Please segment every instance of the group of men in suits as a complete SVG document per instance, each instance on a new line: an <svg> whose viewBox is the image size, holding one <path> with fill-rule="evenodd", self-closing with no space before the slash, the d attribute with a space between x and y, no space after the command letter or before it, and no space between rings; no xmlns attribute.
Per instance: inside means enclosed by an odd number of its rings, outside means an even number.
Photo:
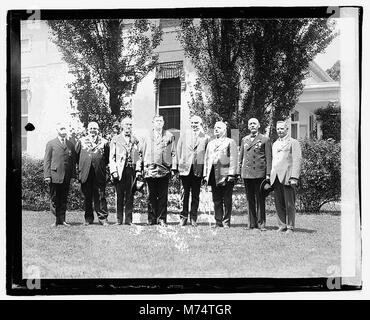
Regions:
<svg viewBox="0 0 370 320"><path fill-rule="evenodd" d="M239 175L243 179L248 202L249 220L248 229L266 230L265 195L264 188L275 188L275 201L279 226L278 231L293 232L295 222L295 196L300 167L301 153L299 142L288 136L287 122L278 121L276 130L279 138L272 146L269 138L259 132L260 125L258 119L250 118L247 125L251 133L242 139L239 157L237 145L234 140L226 136L228 126L220 120L214 124L214 135L212 139L202 131L202 118L193 115L190 119L191 130L181 133L177 145L173 133L163 129L164 121L163 116L157 115L153 119L153 129L140 141L132 133L132 118L126 117L121 122L121 132L113 137L110 143L99 135L99 125L95 122L88 123L88 135L80 139L75 146L67 140L66 125L58 124L57 129L58 137L47 143L44 161L44 178L50 185L51 212L56 216L55 225L68 225L65 220L67 197L71 178L76 177L76 162L78 175L84 197L85 215L85 226L94 223L93 206L100 224L107 225L108 211L105 195L107 167L116 190L117 220L115 225L132 224L134 192L136 182L145 180L148 187L148 225L167 226L167 216L168 188L170 178L179 174L183 188L182 209L180 216L180 226L192 225L197 226L200 191L202 183L211 186L216 223L213 227L230 228L232 205L232 195L235 182Z"/></svg>

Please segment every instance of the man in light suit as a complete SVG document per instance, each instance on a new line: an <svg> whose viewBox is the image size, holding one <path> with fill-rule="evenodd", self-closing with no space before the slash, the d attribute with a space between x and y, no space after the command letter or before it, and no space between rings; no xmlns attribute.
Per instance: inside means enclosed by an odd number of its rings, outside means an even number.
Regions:
<svg viewBox="0 0 370 320"><path fill-rule="evenodd" d="M61 225L70 226L65 220L67 200L71 178L75 178L76 172L76 155L74 146L71 142L67 140L67 126L63 123L58 123L56 127L58 136L47 143L44 158L44 180L50 185L50 208L52 213L56 218L55 226Z"/></svg>
<svg viewBox="0 0 370 320"><path fill-rule="evenodd" d="M88 135L80 139L77 143L75 149L79 160L78 163L79 179L81 183L81 189L84 196L85 218L85 226L92 224L94 220L93 205L97 215L99 223L105 226L108 226L108 212L105 191L107 179L107 168L109 160L109 144L107 140L99 136L99 125L95 122L90 122L88 125Z"/></svg>
<svg viewBox="0 0 370 320"><path fill-rule="evenodd" d="M251 229L258 228L262 231L266 231L265 225L266 221L265 208L265 198L260 191L260 187L263 180L270 178L272 155L270 139L258 132L260 126L259 122L255 117L248 120L248 128L251 133L242 139L239 160L239 168L241 177L244 181L249 210L249 224L247 229Z"/></svg>
<svg viewBox="0 0 370 320"><path fill-rule="evenodd" d="M136 172L136 163L138 159L138 140L132 133L132 120L129 116L121 120L121 133L113 137L110 144L110 148L109 165L110 171L116 191L117 207L117 220L116 225L122 225L123 221L123 210L125 207L125 217L124 222L127 226L132 224L132 219L134 195L132 191L132 185L134 181Z"/></svg>
<svg viewBox="0 0 370 320"><path fill-rule="evenodd" d="M192 195L190 217L190 222L192 226L196 227L197 216L199 204L199 197L201 184L203 175L204 159L206 148L209 141L209 136L204 133L201 129L202 119L198 116L191 116L190 121L192 130L181 134L177 146L177 158L179 175L184 189L183 202L183 208L180 217L180 225L184 227L187 223L189 212L189 204L190 190Z"/></svg>
<svg viewBox="0 0 370 320"><path fill-rule="evenodd" d="M148 224L153 225L158 224L163 227L167 226L167 212L168 192L169 178L177 172L175 138L170 131L163 130L164 122L163 116L157 115L153 119L153 128L150 132L139 145L139 152L140 156L136 169L139 176L142 171L148 185L149 195L149 199Z"/></svg>
<svg viewBox="0 0 370 320"><path fill-rule="evenodd" d="M214 130L215 138L208 143L205 156L204 173L204 181L212 187L212 194L214 205L215 217L216 223L214 227L222 227L229 228L230 224L232 207L232 194L235 181L235 177L237 173L238 157L238 153L236 144L234 140L226 137L227 126L224 122L220 121L215 123Z"/></svg>
<svg viewBox="0 0 370 320"><path fill-rule="evenodd" d="M288 127L286 122L278 120L276 128L277 132L279 138L275 141L272 147L273 159L272 157L271 183L274 187L275 197L275 204L277 212L279 228L278 232L286 231L287 233L291 233L294 231L296 210L295 209L296 189L300 173L301 156L301 148L299 142L288 135Z"/></svg>

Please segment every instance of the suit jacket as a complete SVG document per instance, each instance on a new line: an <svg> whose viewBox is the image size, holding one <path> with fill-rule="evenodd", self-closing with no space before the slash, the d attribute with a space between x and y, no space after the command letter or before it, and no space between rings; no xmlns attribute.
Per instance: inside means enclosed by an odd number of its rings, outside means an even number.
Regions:
<svg viewBox="0 0 370 320"><path fill-rule="evenodd" d="M302 157L300 144L297 140L290 137L287 135L281 140L279 139L275 141L272 147L272 167L270 179L272 185L277 177L282 184L289 185L289 179L294 178L298 179L300 174L300 166Z"/></svg>
<svg viewBox="0 0 370 320"><path fill-rule="evenodd" d="M45 152L44 161L44 178L51 178L51 183L61 184L65 180L68 184L72 177L75 178L76 174L76 155L75 150L73 145L70 141L66 140L66 144L64 147L58 138L55 138L47 143Z"/></svg>
<svg viewBox="0 0 370 320"><path fill-rule="evenodd" d="M139 153L140 157L137 165L136 170L144 170L144 176L147 177L157 178L162 177L166 175L170 172L170 169L176 170L177 168L176 150L175 143L175 138L170 132L166 130L162 130L162 134L157 139L152 129L148 136L145 137L139 145Z"/></svg>
<svg viewBox="0 0 370 320"><path fill-rule="evenodd" d="M204 163L204 159L207 145L209 141L210 137L201 131L195 140L196 141L192 141L192 136L193 132L191 131L179 136L180 137L177 144L177 159L179 174L185 176L189 175L192 164L193 166L193 172L195 176L199 177L203 176Z"/></svg>
<svg viewBox="0 0 370 320"><path fill-rule="evenodd" d="M254 140L251 139L251 135L244 137L241 142L241 146L240 150L238 172L243 179L248 179L265 178L266 174L270 174L272 162L272 152L270 140L269 138L259 133L258 133L254 139Z"/></svg>
<svg viewBox="0 0 370 320"><path fill-rule="evenodd" d="M105 184L107 180L106 174L107 172L107 167L109 160L109 144L107 140L97 135L97 139L94 143L89 135L80 139L77 143L75 147L78 159L78 167L79 179L81 183L85 183L87 180L91 166L93 166L94 171L96 179L99 184Z"/></svg>
<svg viewBox="0 0 370 320"><path fill-rule="evenodd" d="M218 139L214 139L209 142L206 149L204 171L203 176L209 181L210 174L213 164L215 167L215 177L216 185L221 184L226 180L227 176L235 176L237 173L238 157L238 153L236 144L234 140L229 138L223 138L222 140Z"/></svg>
<svg viewBox="0 0 370 320"><path fill-rule="evenodd" d="M139 141L135 136L131 135L128 144L122 134L118 134L112 138L110 143L109 164L110 174L112 175L115 171L118 175L118 179L121 180L123 171L127 163L128 155L131 159L134 169L139 157L138 152L138 145Z"/></svg>

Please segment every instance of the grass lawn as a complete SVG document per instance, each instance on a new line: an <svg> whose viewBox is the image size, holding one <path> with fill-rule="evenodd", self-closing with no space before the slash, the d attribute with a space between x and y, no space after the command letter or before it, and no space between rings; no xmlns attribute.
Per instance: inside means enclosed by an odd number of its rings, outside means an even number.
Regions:
<svg viewBox="0 0 370 320"><path fill-rule="evenodd" d="M232 215L232 228L211 230L208 216L204 214L200 215L198 228L189 227L181 228L177 225L179 218L178 214L168 214L169 227L145 226L147 215L134 213L135 226L112 226L104 227L98 224L83 226L83 212L67 212L67 221L73 226L69 227L60 226L56 228L51 226L55 218L48 212L23 211L22 243L23 247L23 270L32 265L40 267L41 278L157 278L253 277L328 277L327 268L331 265L340 265L340 215L312 215L298 214L296 218L296 233L289 235L276 233L276 217L268 214L267 221L268 231L264 232L243 230L248 218L242 214ZM110 214L110 224L115 221L114 214Z"/></svg>

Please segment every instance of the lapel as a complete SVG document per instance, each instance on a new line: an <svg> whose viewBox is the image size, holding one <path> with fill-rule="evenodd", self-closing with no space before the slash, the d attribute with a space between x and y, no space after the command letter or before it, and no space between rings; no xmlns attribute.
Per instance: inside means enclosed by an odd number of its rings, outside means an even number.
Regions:
<svg viewBox="0 0 370 320"><path fill-rule="evenodd" d="M258 133L252 142L250 139L251 136L249 134L248 139L249 144L248 145L247 150L251 149L251 147L253 147L257 142L262 140L262 137L260 133Z"/></svg>
<svg viewBox="0 0 370 320"><path fill-rule="evenodd" d="M217 140L219 139L215 139L214 141L215 145L214 152L216 152L220 151L226 147L227 147L228 143L227 137L226 139L225 137L224 139L220 144Z"/></svg>
<svg viewBox="0 0 370 320"><path fill-rule="evenodd" d="M127 144L125 139L123 135L121 134L119 134L117 138L117 143L121 145L128 153L131 148L132 142L132 136L130 136L129 143Z"/></svg>
<svg viewBox="0 0 370 320"><path fill-rule="evenodd" d="M290 137L287 136L282 142L280 148L279 146L278 151L284 150L286 146L290 143Z"/></svg>
<svg viewBox="0 0 370 320"><path fill-rule="evenodd" d="M62 149L65 150L67 147L67 141L65 145L63 145L58 137L54 140L56 140L56 144Z"/></svg>

